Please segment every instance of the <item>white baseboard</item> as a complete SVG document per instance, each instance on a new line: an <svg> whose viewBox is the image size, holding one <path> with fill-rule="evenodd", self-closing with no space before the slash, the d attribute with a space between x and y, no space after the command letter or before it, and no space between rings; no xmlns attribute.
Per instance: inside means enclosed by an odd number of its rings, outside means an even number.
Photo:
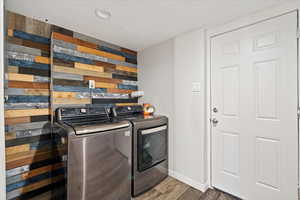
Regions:
<svg viewBox="0 0 300 200"><path fill-rule="evenodd" d="M205 192L209 187L210 186L206 183L204 184L194 180L190 178L179 173L172 170L169 170L169 176L173 177L186 184L191 186L192 187L201 191L201 192Z"/></svg>

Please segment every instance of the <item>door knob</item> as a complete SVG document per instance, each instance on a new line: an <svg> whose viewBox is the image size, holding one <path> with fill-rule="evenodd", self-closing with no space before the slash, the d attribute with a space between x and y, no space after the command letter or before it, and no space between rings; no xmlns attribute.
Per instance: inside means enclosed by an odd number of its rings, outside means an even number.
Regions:
<svg viewBox="0 0 300 200"><path fill-rule="evenodd" d="M214 117L211 121L214 126L216 126L218 122L219 121L215 118Z"/></svg>

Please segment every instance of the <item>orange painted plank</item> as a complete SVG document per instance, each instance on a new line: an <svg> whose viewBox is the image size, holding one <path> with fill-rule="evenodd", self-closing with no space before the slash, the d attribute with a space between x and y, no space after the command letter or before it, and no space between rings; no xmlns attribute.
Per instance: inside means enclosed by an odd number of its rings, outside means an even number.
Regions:
<svg viewBox="0 0 300 200"><path fill-rule="evenodd" d="M74 67L78 69L88 70L93 71L100 72L104 72L104 68L96 65L92 65L80 63L74 63Z"/></svg>
<svg viewBox="0 0 300 200"><path fill-rule="evenodd" d="M89 42L85 41L62 34L61 33L53 32L52 35L53 38L59 40L63 40L63 41L79 45L95 49L97 48L97 45Z"/></svg>
<svg viewBox="0 0 300 200"><path fill-rule="evenodd" d="M8 87L11 88L26 88L43 89L49 89L49 83L36 83L32 82L18 81L8 81Z"/></svg>
<svg viewBox="0 0 300 200"><path fill-rule="evenodd" d="M39 175L49 171L55 170L63 167L63 163L56 163L58 164L50 165L49 165L35 169L21 175L23 180Z"/></svg>
<svg viewBox="0 0 300 200"><path fill-rule="evenodd" d="M6 118L5 120L5 124L8 125L14 125L24 123L30 123L31 121L30 117L19 117L15 118Z"/></svg>
<svg viewBox="0 0 300 200"><path fill-rule="evenodd" d="M95 87L98 88L117 88L117 84L111 83L97 82L95 82Z"/></svg>
<svg viewBox="0 0 300 200"><path fill-rule="evenodd" d="M131 93L135 90L126 90L114 88L111 88L107 89L107 92L110 93L114 93L129 94Z"/></svg>
<svg viewBox="0 0 300 200"><path fill-rule="evenodd" d="M23 144L25 145L20 145L16 146L8 147L5 149L6 155L6 156L11 155L22 152L26 152L30 151L30 145L28 144Z"/></svg>
<svg viewBox="0 0 300 200"><path fill-rule="evenodd" d="M10 81L20 81L33 82L34 80L34 76L32 75L23 74L15 73L7 73L7 79Z"/></svg>
<svg viewBox="0 0 300 200"><path fill-rule="evenodd" d="M52 63L50 62L50 58L41 56L36 56L35 58L35 62L47 64L48 64Z"/></svg>
<svg viewBox="0 0 300 200"><path fill-rule="evenodd" d="M14 33L13 29L8 29L7 32L8 36L13 37L13 31Z"/></svg>
<svg viewBox="0 0 300 200"><path fill-rule="evenodd" d="M121 56L106 52L99 50L86 47L82 46L77 46L77 50L84 53L94 54L95 55L101 56L115 60L124 61L126 60L125 57Z"/></svg>
<svg viewBox="0 0 300 200"><path fill-rule="evenodd" d="M133 67L129 67L125 66L117 65L116 68L118 70L124 71L137 73L138 71L138 69Z"/></svg>
<svg viewBox="0 0 300 200"><path fill-rule="evenodd" d="M109 83L121 84L122 82L122 80L116 79L106 78L98 77L88 76L84 76L84 81L93 80L96 82L100 82Z"/></svg>

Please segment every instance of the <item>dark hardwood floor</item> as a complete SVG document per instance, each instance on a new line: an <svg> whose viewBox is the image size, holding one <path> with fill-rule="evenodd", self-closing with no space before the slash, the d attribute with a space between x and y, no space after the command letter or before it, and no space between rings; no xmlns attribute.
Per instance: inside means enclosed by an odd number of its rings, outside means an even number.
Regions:
<svg viewBox="0 0 300 200"><path fill-rule="evenodd" d="M237 200L239 199L232 196L216 190L210 189L209 189L204 193L185 184L171 177L168 177L161 183L149 191L134 199L135 200Z"/></svg>

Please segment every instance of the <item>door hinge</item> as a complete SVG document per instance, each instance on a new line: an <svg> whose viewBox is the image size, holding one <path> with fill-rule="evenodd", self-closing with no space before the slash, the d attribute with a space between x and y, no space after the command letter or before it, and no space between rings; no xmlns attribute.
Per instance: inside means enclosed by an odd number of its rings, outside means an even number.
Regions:
<svg viewBox="0 0 300 200"><path fill-rule="evenodd" d="M298 106L297 111L297 116L299 120L300 118L300 108Z"/></svg>
<svg viewBox="0 0 300 200"><path fill-rule="evenodd" d="M300 38L300 28L297 28L297 33L296 34L297 38Z"/></svg>

